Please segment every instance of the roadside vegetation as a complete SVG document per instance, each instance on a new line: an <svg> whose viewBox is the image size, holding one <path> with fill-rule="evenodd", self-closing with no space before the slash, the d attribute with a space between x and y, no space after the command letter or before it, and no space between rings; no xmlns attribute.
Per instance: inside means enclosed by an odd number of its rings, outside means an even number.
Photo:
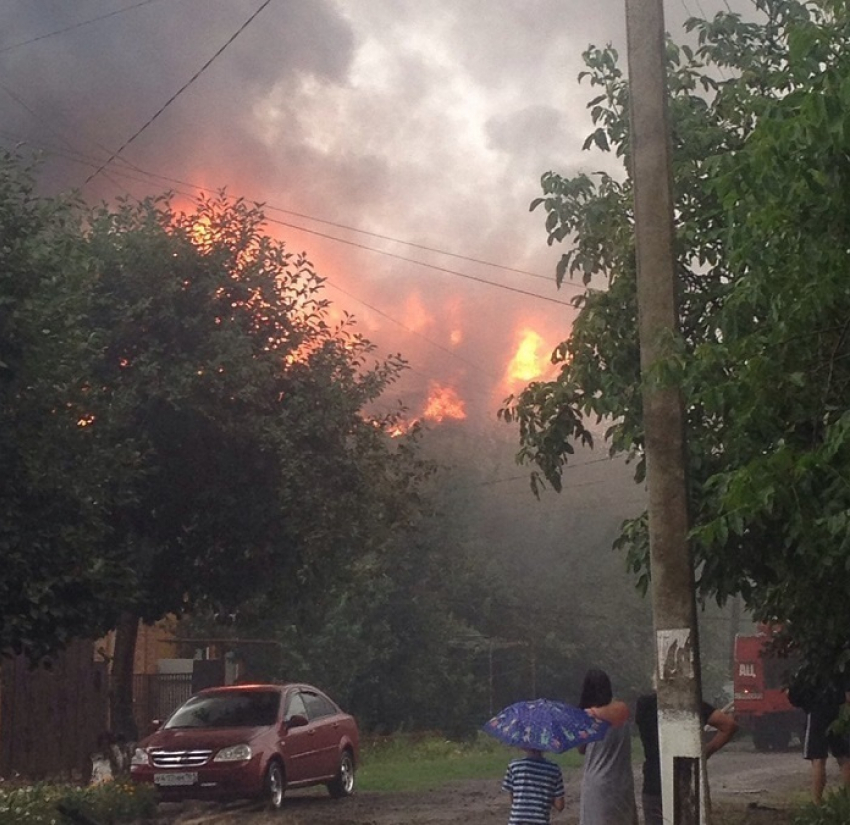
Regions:
<svg viewBox="0 0 850 825"><path fill-rule="evenodd" d="M825 794L822 805L816 805L809 803L796 812L791 821L792 825L838 825L850 822L850 789L845 789Z"/></svg>
<svg viewBox="0 0 850 825"><path fill-rule="evenodd" d="M5 825L59 825L71 821L74 814L78 814L77 821L84 821L83 816L101 825L117 825L146 819L154 816L156 812L156 801L152 789L121 781L83 788L66 784L48 783L14 786L0 786L0 821Z"/></svg>

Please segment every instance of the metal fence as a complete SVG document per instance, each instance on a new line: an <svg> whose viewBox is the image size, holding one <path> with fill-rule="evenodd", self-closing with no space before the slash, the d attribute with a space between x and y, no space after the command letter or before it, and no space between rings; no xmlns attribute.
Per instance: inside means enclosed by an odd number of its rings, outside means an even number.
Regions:
<svg viewBox="0 0 850 825"><path fill-rule="evenodd" d="M133 709L134 717L140 736L144 736L152 729L154 721L164 719L194 693L192 673L179 673L177 674L138 674L134 675L133 696Z"/></svg>

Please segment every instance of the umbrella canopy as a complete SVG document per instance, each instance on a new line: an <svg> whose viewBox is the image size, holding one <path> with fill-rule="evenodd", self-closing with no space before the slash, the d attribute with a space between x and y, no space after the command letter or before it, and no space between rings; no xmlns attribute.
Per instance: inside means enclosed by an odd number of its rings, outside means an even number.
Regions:
<svg viewBox="0 0 850 825"><path fill-rule="evenodd" d="M561 753L578 746L600 740L605 736L610 723L595 718L583 709L565 703L544 699L519 702L506 707L484 725L483 730L505 744L522 748Z"/></svg>

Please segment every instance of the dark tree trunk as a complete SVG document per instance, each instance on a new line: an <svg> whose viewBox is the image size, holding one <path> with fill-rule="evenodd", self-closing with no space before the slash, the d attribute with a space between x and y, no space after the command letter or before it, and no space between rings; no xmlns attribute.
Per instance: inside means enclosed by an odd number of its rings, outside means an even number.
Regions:
<svg viewBox="0 0 850 825"><path fill-rule="evenodd" d="M111 732L118 742L135 743L138 739L138 730L133 713L133 684L135 653L138 632L139 616L132 611L124 611L119 618L115 633L115 645L112 666L110 692L110 708Z"/></svg>

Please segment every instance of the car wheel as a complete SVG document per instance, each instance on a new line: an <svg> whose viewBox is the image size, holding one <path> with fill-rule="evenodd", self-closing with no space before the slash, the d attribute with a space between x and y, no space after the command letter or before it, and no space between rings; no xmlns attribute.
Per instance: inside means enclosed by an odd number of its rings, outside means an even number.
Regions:
<svg viewBox="0 0 850 825"><path fill-rule="evenodd" d="M277 810L282 807L285 789L285 781L282 767L278 761L272 761L267 768L264 781L264 800L267 806L272 809Z"/></svg>
<svg viewBox="0 0 850 825"><path fill-rule="evenodd" d="M353 793L355 784L355 767L353 757L350 751L344 750L340 758L340 763L337 775L327 786L330 794L333 798L340 798L349 796Z"/></svg>

